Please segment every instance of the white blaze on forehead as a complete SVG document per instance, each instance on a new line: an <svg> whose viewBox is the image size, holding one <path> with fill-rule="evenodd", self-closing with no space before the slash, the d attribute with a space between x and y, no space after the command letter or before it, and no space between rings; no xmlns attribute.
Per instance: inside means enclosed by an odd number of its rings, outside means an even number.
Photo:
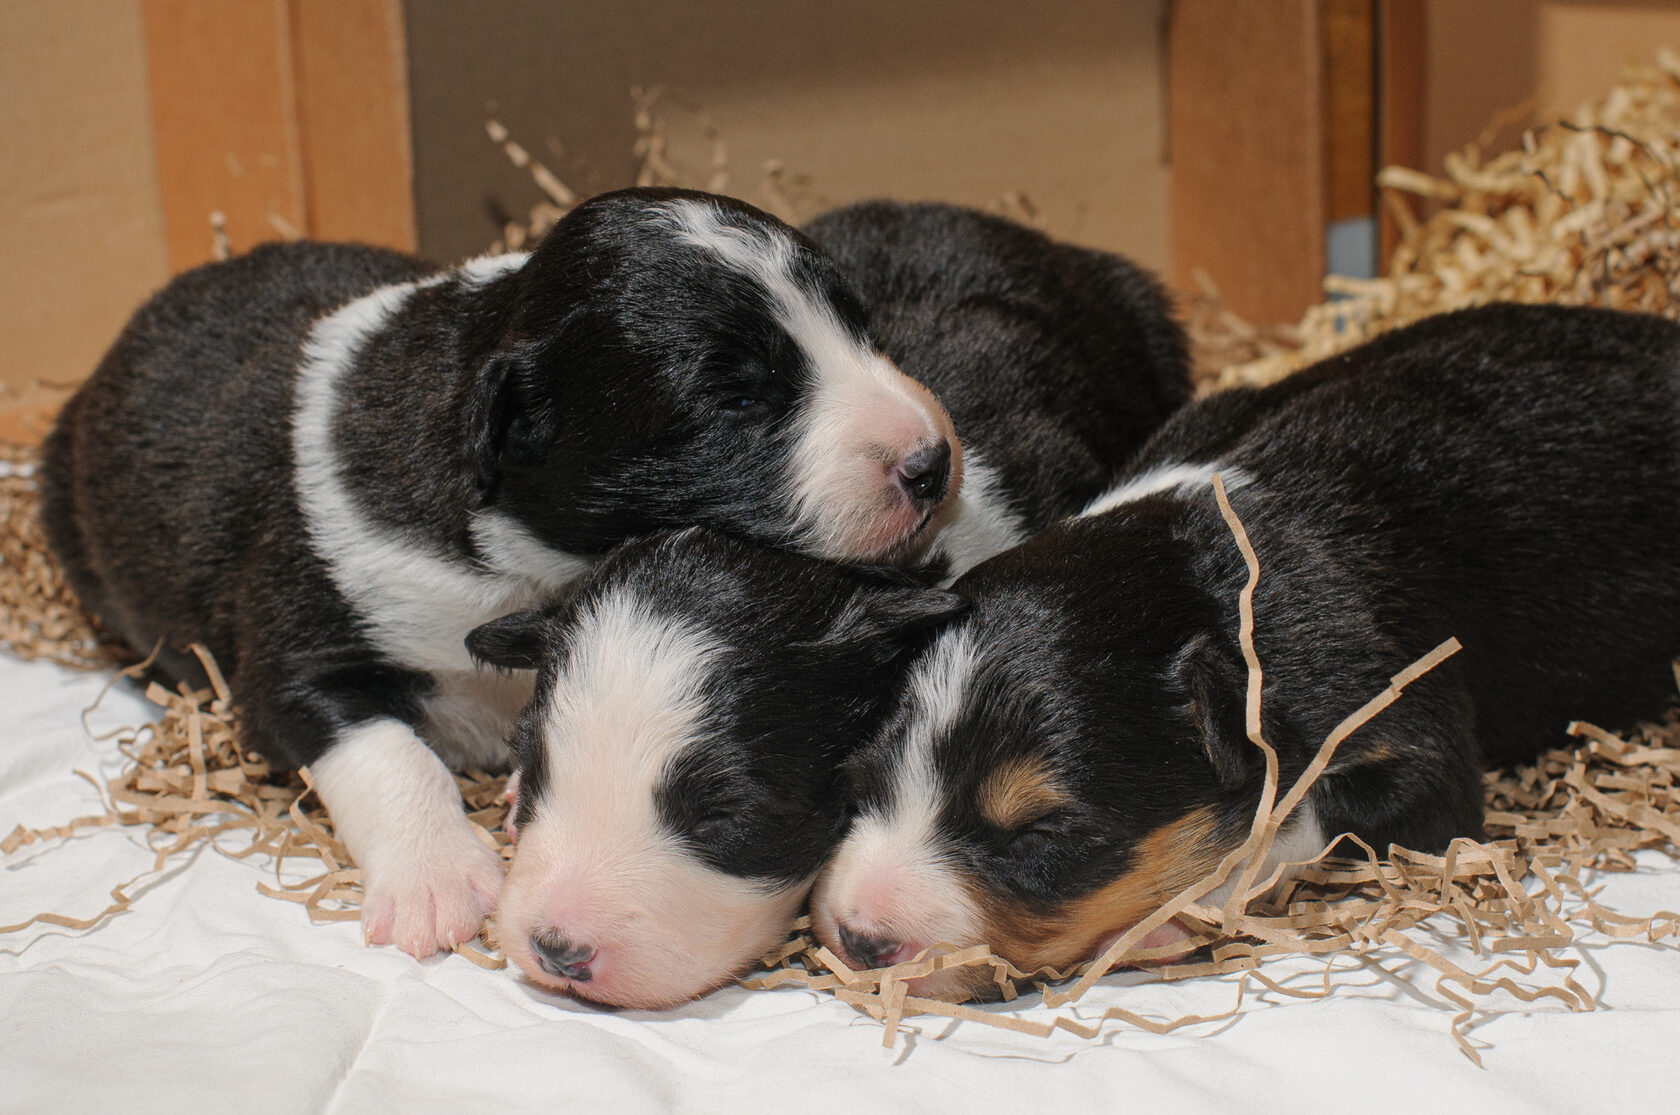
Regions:
<svg viewBox="0 0 1680 1115"><path fill-rule="evenodd" d="M978 931L978 911L954 872L938 834L938 817L947 797L935 764L935 742L953 725L962 708L978 662L978 650L968 624L944 633L912 669L908 690L911 707L902 747L896 754L884 806L860 813L819 885L819 918L843 921L862 932L927 945L943 940L964 944Z"/></svg>
<svg viewBox="0 0 1680 1115"><path fill-rule="evenodd" d="M600 950L592 979L576 989L592 998L621 1005L664 1006L700 994L746 964L785 931L803 891L772 890L708 867L661 824L655 795L674 758L702 740L708 683L719 649L705 632L683 621L657 614L627 591L608 594L583 613L569 641L569 659L557 680L544 725L545 783L531 819L521 826L519 847L500 904L501 944L519 965L539 980L545 979L527 938L541 930Z"/></svg>
<svg viewBox="0 0 1680 1115"><path fill-rule="evenodd" d="M951 445L951 492L956 492L961 480L960 452L947 415L932 394L847 328L822 292L798 281L794 268L800 247L787 232L770 226L741 227L724 223L716 206L695 199L671 202L664 210L683 239L711 253L733 269L752 278L768 295L778 322L800 348L812 372L812 386L797 430L792 469L795 520L807 547L831 557L875 557L897 545L920 518L891 481L891 470L902 458L919 447L943 440Z"/></svg>
<svg viewBox="0 0 1680 1115"><path fill-rule="evenodd" d="M695 739L705 712L704 689L717 649L705 633L684 621L656 615L636 596L620 590L604 596L583 614L568 643L570 656L555 685L544 730L548 801L566 814L568 824L585 831L598 827L603 838L632 839L651 845L661 843L652 795L669 760Z"/></svg>

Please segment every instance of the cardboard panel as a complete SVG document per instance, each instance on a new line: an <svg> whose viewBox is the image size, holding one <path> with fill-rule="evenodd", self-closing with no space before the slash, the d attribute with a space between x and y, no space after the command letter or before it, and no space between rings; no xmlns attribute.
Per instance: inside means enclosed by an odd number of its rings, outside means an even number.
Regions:
<svg viewBox="0 0 1680 1115"><path fill-rule="evenodd" d="M1427 81L1425 99L1424 170L1439 172L1445 154L1463 147L1483 132L1494 114L1521 104L1535 91L1535 0L1477 0L1476 4L1455 0L1426 0ZM1506 129L1495 143L1508 144L1516 141L1522 128L1520 122Z"/></svg>
<svg viewBox="0 0 1680 1115"><path fill-rule="evenodd" d="M478 251L497 234L501 216L522 212L541 195L484 137L483 120L492 107L519 139L581 194L629 184L635 171L629 87L667 85L707 108L728 142L729 193L763 204L763 164L772 157L812 183L802 213L868 196L947 199L986 207L1017 190L1028 194L1054 234L1128 253L1157 268L1166 260L1161 68L1162 0L1077 0L1026 6L1006 0L904 4L895 0L679 3L674 0L625 0L608 6L512 0L489 7L434 0L407 3L420 237L425 253L447 258ZM701 147L677 152L703 180L709 154Z"/></svg>
<svg viewBox="0 0 1680 1115"><path fill-rule="evenodd" d="M354 240L413 250L416 240L412 186L406 49L400 0L291 0L296 60L299 125L308 235L321 239Z"/></svg>
<svg viewBox="0 0 1680 1115"><path fill-rule="evenodd" d="M1378 0L1378 89L1377 114L1378 139L1377 166L1399 165L1422 169L1425 162L1427 43L1425 0ZM1399 238L1399 226L1387 208L1380 208L1379 273L1384 272Z"/></svg>
<svg viewBox="0 0 1680 1115"><path fill-rule="evenodd" d="M1211 277L1235 312L1257 322L1292 321L1320 298L1325 255L1325 181L1320 8L1317 0L1179 0L1174 7L1170 41L1169 127L1172 138L1173 275L1180 287L1191 288L1198 268Z"/></svg>
<svg viewBox="0 0 1680 1115"><path fill-rule="evenodd" d="M231 248L238 253L267 240L300 234L307 229L289 13L286 0L224 0L215 4L192 0L143 0L152 110L170 264L177 271L212 259L211 212L223 212Z"/></svg>
<svg viewBox="0 0 1680 1115"><path fill-rule="evenodd" d="M0 14L0 179L0 337L0 408L47 406L90 371L136 305L166 278L166 266L149 116L139 10L137 0L11 0Z"/></svg>
<svg viewBox="0 0 1680 1115"><path fill-rule="evenodd" d="M1546 116L1566 116L1583 100L1602 95L1628 62L1649 63L1659 45L1680 51L1680 0L1651 0L1645 3L1559 2L1540 4L1535 32L1535 80L1541 113Z"/></svg>

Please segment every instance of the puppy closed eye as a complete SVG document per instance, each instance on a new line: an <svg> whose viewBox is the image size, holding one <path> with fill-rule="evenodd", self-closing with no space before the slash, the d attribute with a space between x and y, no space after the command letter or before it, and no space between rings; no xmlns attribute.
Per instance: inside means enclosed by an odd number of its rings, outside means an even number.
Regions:
<svg viewBox="0 0 1680 1115"><path fill-rule="evenodd" d="M1044 830L1028 828L1014 833L1009 841L1008 848L1009 852L1015 859L1029 859L1041 857L1049 848L1053 841L1053 836Z"/></svg>
<svg viewBox="0 0 1680 1115"><path fill-rule="evenodd" d="M772 409L768 400L760 395L744 392L728 392L720 397L718 408L725 416L742 421L767 417Z"/></svg>
<svg viewBox="0 0 1680 1115"><path fill-rule="evenodd" d="M1011 858L1021 861L1037 860L1053 850L1063 833L1049 818L1042 818L1028 824L1018 827L1007 834L1006 850Z"/></svg>
<svg viewBox="0 0 1680 1115"><path fill-rule="evenodd" d="M713 810L699 817L689 827L688 836L694 843L704 846L718 847L728 845L740 836L744 823L743 815L737 811L725 810Z"/></svg>

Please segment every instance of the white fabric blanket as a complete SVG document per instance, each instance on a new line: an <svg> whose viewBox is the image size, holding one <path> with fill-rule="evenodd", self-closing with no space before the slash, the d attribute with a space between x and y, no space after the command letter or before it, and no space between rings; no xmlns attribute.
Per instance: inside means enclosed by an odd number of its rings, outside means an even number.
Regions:
<svg viewBox="0 0 1680 1115"><path fill-rule="evenodd" d="M257 893L273 866L199 849L138 888L130 910L86 932L38 925L0 939L0 1112L162 1112L573 1111L587 1112L1134 1111L1673 1111L1680 1103L1680 950L1669 944L1595 942L1576 977L1602 1004L1592 1013L1507 999L1470 1031L1487 1064L1480 1070L1458 1051L1447 1030L1453 1012L1423 965L1340 957L1336 992L1324 1001L1296 1001L1253 987L1236 1018L1157 1036L1114 1023L1094 1042L1059 1032L1045 1039L937 1019L911 1019L895 1050L883 1049L881 1027L848 1007L811 991L729 989L670 1013L610 1012L537 991L511 971L485 971L456 956L417 962L391 948L365 949L356 923L310 924L304 909ZM95 790L72 771L112 775L120 766L114 746L90 739L79 718L105 678L0 657L0 830L52 825L101 808ZM0 926L45 910L85 917L107 904L111 886L144 870L153 859L138 828L105 828L13 852L0 871ZM1236 998L1235 977L1161 985L1132 972L1109 978L1071 1012L1087 1016L1116 1004L1160 1018L1229 1011ZM1646 853L1636 874L1606 877L1605 901L1627 914L1680 909L1680 863ZM118 690L89 719L95 731L149 720L151 707L132 691ZM1303 989L1321 984L1322 965L1292 960L1267 969ZM1008 1009L1047 1019L1053 1014L1032 998ZM1461 949L1452 955L1472 968L1486 964Z"/></svg>

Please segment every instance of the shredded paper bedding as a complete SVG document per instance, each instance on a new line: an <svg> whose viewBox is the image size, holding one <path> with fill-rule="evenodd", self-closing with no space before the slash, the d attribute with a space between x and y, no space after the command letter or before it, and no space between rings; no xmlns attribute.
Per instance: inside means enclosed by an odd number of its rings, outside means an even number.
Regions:
<svg viewBox="0 0 1680 1115"><path fill-rule="evenodd" d="M1360 860L1319 859L1280 889L1252 869L1343 739L1403 694L1406 684L1457 650L1451 640L1392 680L1333 734L1300 782L1280 786L1259 697L1264 664L1253 655L1251 592L1266 568L1219 488L1216 494L1250 570L1240 635L1249 662L1248 735L1267 760L1268 776L1249 838L1210 876L1134 927L1093 963L1071 971L1022 972L981 946L953 949L877 971L855 972L814 940L804 919L743 983L767 991L790 984L831 994L881 1023L883 1043L894 1044L904 1019L930 1013L1042 1036L1059 1029L1091 1038L1113 1024L1163 1033L1235 1015L1252 983L1303 1004L1334 996L1352 956L1406 979L1431 978L1435 1000L1451 1005L1451 1032L1466 1056L1481 1063L1471 1027L1512 1003L1551 999L1580 1012L1598 1005L1577 976L1588 932L1613 941L1661 942L1680 936L1680 912L1609 909L1597 899L1603 874L1632 870L1636 851L1680 852L1680 713L1643 726L1559 725L1559 739L1534 762L1486 775L1487 840L1456 840L1443 855L1368 847ZM1202 390L1271 382L1306 364L1428 314L1498 299L1627 307L1677 317L1680 171L1680 58L1667 53L1570 117L1525 131L1520 147L1489 157L1479 142L1448 158L1442 177L1388 167L1377 180L1403 235L1387 276L1374 280L1327 279L1328 298L1291 327L1255 327L1225 310L1208 282L1188 307ZM359 918L360 877L310 788L308 772L279 772L240 743L237 716L212 658L202 653L213 684L206 690L148 688L158 718L113 736L127 768L100 787L106 809L47 828L17 828L0 840L0 852L103 825L143 826L155 855L152 873L197 846L272 864L274 881L259 888L326 921ZM0 650L82 669L110 669L129 661L113 684L146 675L75 602L41 539L33 447L0 445ZM1070 1010L1111 967L1144 966L1165 982L1238 974L1227 1012L1155 1018L1112 1006L1097 1015ZM514 248L546 230L577 198L494 122L490 135L545 195L527 218L504 229L503 243ZM987 967L1009 1006L999 1010L917 997L907 980L956 965ZM456 776L467 812L483 838L512 856L505 830L504 776L469 770ZM655 90L635 100L644 183L668 183L685 177L669 159ZM1185 962L1166 962L1134 946L1153 928L1174 915L1193 928L1199 947ZM1 936L41 922L87 930L127 908L136 879L113 880L110 905L88 918L45 912L0 930ZM684 108L713 155L706 170L688 178L716 190L728 184L723 142L704 113ZM1292 954L1322 961L1324 978L1311 987L1270 977L1268 962ZM762 193L786 216L798 208L780 166L768 166ZM485 947L461 945L460 954L488 968L504 965L487 932ZM1230 877L1239 883L1222 909L1198 901ZM1478 959L1466 967L1429 943L1444 936ZM303 881L281 868L300 859L314 866ZM1012 197L999 207L1030 217L1030 202Z"/></svg>

